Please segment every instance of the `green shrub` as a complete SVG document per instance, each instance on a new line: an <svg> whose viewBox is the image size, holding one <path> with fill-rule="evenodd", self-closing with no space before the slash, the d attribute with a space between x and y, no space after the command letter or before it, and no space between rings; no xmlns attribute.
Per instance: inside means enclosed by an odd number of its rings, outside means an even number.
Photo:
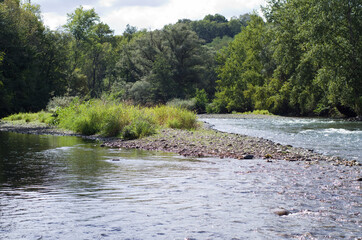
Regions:
<svg viewBox="0 0 362 240"><path fill-rule="evenodd" d="M177 129L181 129L182 127L182 126L181 122L177 119L169 119L167 123L167 127Z"/></svg>
<svg viewBox="0 0 362 240"><path fill-rule="evenodd" d="M46 123L47 124L51 123L54 119L54 118L51 113L50 113L42 111L41 112L35 113L20 113L11 115L2 119L4 121L22 121L27 123L34 122Z"/></svg>
<svg viewBox="0 0 362 240"><path fill-rule="evenodd" d="M168 102L167 103L166 105L170 107L181 108L186 109L192 111L196 109L196 103L195 99L183 100L184 99L175 98Z"/></svg>
<svg viewBox="0 0 362 240"><path fill-rule="evenodd" d="M261 115L274 115L267 110L255 110L253 111L244 112L241 114L246 114ZM239 112L238 114L240 114Z"/></svg>
<svg viewBox="0 0 362 240"><path fill-rule="evenodd" d="M68 107L71 103L75 101L79 101L79 99L78 97L62 96L56 96L58 97L53 97L48 103L46 107L47 111L51 111L50 112L54 111L59 108L63 108Z"/></svg>
<svg viewBox="0 0 362 240"><path fill-rule="evenodd" d="M151 135L157 132L154 125L148 121L144 119L138 119L134 121L129 125L125 126L122 132L122 138L126 140L128 140L140 138Z"/></svg>
<svg viewBox="0 0 362 240"><path fill-rule="evenodd" d="M203 88L202 90L196 89L196 95L194 99L195 101L195 107L197 112L200 113L205 113L206 109L206 107L209 101L208 98L206 91Z"/></svg>
<svg viewBox="0 0 362 240"><path fill-rule="evenodd" d="M150 109L153 113L156 120L159 125L168 127L172 128L185 129L196 129L197 127L197 117L195 113L182 108L178 108L167 106L160 106Z"/></svg>
<svg viewBox="0 0 362 240"><path fill-rule="evenodd" d="M114 109L113 107L112 111L108 111L104 117L104 119L102 127L102 135L110 137L113 137L118 136L126 125L129 124L129 118L127 112L123 110L120 108Z"/></svg>
<svg viewBox="0 0 362 240"><path fill-rule="evenodd" d="M148 136L155 133L158 127L167 127L185 129L193 129L197 128L197 117L195 113L182 108L178 108L167 106L158 106L151 108L141 108L138 106L132 106L120 103L98 100L91 100L86 102L72 101L67 107L57 108L54 114L43 111L35 114L21 113L10 116L4 119L7 121L16 119L23 120L27 122L36 121L57 125L58 127L70 130L86 135L100 134L109 137L120 136L125 139L133 139Z"/></svg>

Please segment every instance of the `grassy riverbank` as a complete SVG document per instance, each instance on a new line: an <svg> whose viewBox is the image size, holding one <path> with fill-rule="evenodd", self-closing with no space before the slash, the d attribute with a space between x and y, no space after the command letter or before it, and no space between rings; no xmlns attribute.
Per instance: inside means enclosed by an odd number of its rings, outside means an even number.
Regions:
<svg viewBox="0 0 362 240"><path fill-rule="evenodd" d="M52 113L43 112L35 113L21 113L8 116L2 120L6 122L23 123L43 123L84 135L100 135L104 137L118 137L122 139L136 139L155 134L161 128L165 127L179 129L185 129L189 130L198 128L197 118L196 114L184 109L167 106L158 106L150 108L128 105L123 103L119 103L96 100L84 101L86 102L74 101L67 107L58 108Z"/></svg>
<svg viewBox="0 0 362 240"><path fill-rule="evenodd" d="M265 159L270 162L276 160L299 161L304 161L311 165L320 161L326 161L336 165L346 165L350 166L359 165L357 161L350 161L336 157L322 155L306 149L278 144L266 139L237 134L225 133L210 129L202 123L197 121L197 116L192 113L184 121L167 111L171 109L165 107L147 108L130 107L127 111L123 108L122 114L128 114L128 125L118 130L119 134L124 133L125 129L136 126L140 122L145 121L149 124L153 124L152 134L144 135L137 139L125 138L122 134L115 138L108 137L104 138L100 127L95 131L91 131L96 135L86 136L80 131L74 131L75 128L68 130L61 129L58 127L48 125L39 121L29 122L22 120L18 120L14 122L4 122L0 123L0 131L10 131L22 133L39 134L65 135L80 136L94 139L98 139L104 142L104 146L115 148L132 148L155 151L172 152L185 156L198 157L213 157L243 159ZM78 106L71 110L68 109L64 110L68 115L70 111L77 112L87 111L86 116L82 115L81 119L87 119L82 124L92 124L99 115L94 115L97 108L104 115L106 111L113 108L118 109L115 105L103 105L99 102L95 104L95 108L85 109L85 105ZM278 116L244 115L222 115L223 117L262 118L278 118ZM75 116L66 118L60 114L60 119L64 118L69 120L68 124L78 126L80 120ZM188 123L189 128L181 128L178 121ZM178 114L182 110L171 108L174 112L173 114ZM105 123L98 119L98 126L106 125ZM202 117L217 117L221 115L204 115ZM58 126L65 126L64 122ZM141 128L147 126L140 124ZM110 119L109 115L104 119ZM185 121L189 118L189 122Z"/></svg>

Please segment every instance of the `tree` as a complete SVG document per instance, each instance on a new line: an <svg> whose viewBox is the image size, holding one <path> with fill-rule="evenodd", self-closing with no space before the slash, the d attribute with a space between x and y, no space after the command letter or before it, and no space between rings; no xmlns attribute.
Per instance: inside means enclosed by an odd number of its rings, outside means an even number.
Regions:
<svg viewBox="0 0 362 240"><path fill-rule="evenodd" d="M362 82L361 75L362 43L360 39L361 31L361 5L359 1L347 0L341 1L293 0L289 1L279 0L270 0L264 11L267 23L262 23L261 17L251 16L250 22L228 47L219 54L218 81L218 90L213 105L218 111L246 111L256 109L265 109L278 114L308 115L319 114L332 114L339 112L349 117L361 115L362 98L361 91Z"/></svg>
<svg viewBox="0 0 362 240"><path fill-rule="evenodd" d="M52 63L59 56L56 50L55 52L56 44L51 39L54 34L46 29L40 19L39 5L21 4L15 0L6 0L0 3L0 39L0 75L0 115L3 116L13 112L26 111L36 111L44 107L54 91L62 91L56 82L60 81L59 77L54 74L62 69Z"/></svg>
<svg viewBox="0 0 362 240"><path fill-rule="evenodd" d="M266 27L261 17L252 14L250 23L241 33L236 36L234 41L230 44L228 48L220 52L218 56L218 60L219 66L217 70L218 76L217 86L218 92L216 96L217 98L213 104L220 105L218 108L221 112L224 106L228 112L235 111L249 111L253 109L255 104L253 101L253 94L256 86L263 86L266 77L262 74L264 67L261 57L261 53L265 45L262 36L265 35Z"/></svg>
<svg viewBox="0 0 362 240"><path fill-rule="evenodd" d="M177 23L179 24L165 26L162 30L157 30L146 33L133 41L123 49L121 60L118 63L119 77L124 79L124 81L136 83L140 81L145 81L151 84L151 88L149 92L149 100L155 103L164 103L173 98L192 98L196 88L207 88L213 80L208 69L211 59L210 54L208 49L202 45L203 42L197 37L196 33L191 30L187 24Z"/></svg>
<svg viewBox="0 0 362 240"><path fill-rule="evenodd" d="M69 79L72 81L79 81L84 78L72 77L70 76L81 76L74 73L78 72L86 76L87 82L87 86L80 87L80 84L74 83L68 86L78 86L78 89L68 89L73 94L84 94L83 90L88 89L90 97L99 97L106 87L111 85L109 83L112 77L108 74L115 74L109 69L114 67L116 60L115 61L116 56L114 50L116 43L113 37L113 32L108 25L101 22L98 15L94 9L84 10L81 5L74 13L68 15L67 24L63 27L70 33L74 40L71 44L72 52L72 63L73 69L70 73ZM105 79L107 79L108 84L105 83Z"/></svg>
<svg viewBox="0 0 362 240"><path fill-rule="evenodd" d="M306 114L323 109L332 109L336 106L339 111L347 115L361 114L361 45L361 9L359 1L346 0L342 1L326 1L305 0L301 1L269 1L265 14L275 33L275 59L278 66L274 77L291 86L290 105L297 113Z"/></svg>

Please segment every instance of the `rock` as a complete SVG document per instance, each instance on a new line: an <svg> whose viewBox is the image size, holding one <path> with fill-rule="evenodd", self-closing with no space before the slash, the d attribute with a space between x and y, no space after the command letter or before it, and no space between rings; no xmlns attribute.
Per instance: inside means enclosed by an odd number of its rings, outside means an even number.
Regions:
<svg viewBox="0 0 362 240"><path fill-rule="evenodd" d="M248 155L250 154L246 155L245 154L244 159L253 159L254 157L254 155Z"/></svg>
<svg viewBox="0 0 362 240"><path fill-rule="evenodd" d="M112 159L112 161L120 161L120 159Z"/></svg>
<svg viewBox="0 0 362 240"><path fill-rule="evenodd" d="M290 214L291 213L287 210L283 209L278 209L274 211L275 214L279 216L285 216Z"/></svg>
<svg viewBox="0 0 362 240"><path fill-rule="evenodd" d="M362 181L362 178L359 178L355 181Z"/></svg>
<svg viewBox="0 0 362 240"><path fill-rule="evenodd" d="M100 147L105 147L105 144L101 144Z"/></svg>

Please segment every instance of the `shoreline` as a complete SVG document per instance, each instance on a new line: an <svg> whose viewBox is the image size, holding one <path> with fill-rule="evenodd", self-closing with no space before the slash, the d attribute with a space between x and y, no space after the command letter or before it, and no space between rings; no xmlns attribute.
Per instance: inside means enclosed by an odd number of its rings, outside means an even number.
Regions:
<svg viewBox="0 0 362 240"><path fill-rule="evenodd" d="M264 159L268 162L281 160L290 161L303 161L307 164L315 164L321 161L325 162L329 162L334 165L357 166L361 166L360 163L354 160L349 160L334 156L328 156L306 149L293 147L289 145L283 145L266 139L238 134L222 132L214 129L202 122L203 126L198 130L193 131L165 128L161 129L155 135L133 140L124 140L117 138L107 138L97 135L87 136L49 126L45 124L0 122L0 131L28 134L66 136L72 136L81 137L85 139L96 140L103 142L101 146L113 148L139 149L150 151L155 151L170 152L189 157L207 157L232 158L241 160L246 159ZM258 118L265 117L265 115L259 116L242 115L238 117ZM267 115L267 117L280 117Z"/></svg>

